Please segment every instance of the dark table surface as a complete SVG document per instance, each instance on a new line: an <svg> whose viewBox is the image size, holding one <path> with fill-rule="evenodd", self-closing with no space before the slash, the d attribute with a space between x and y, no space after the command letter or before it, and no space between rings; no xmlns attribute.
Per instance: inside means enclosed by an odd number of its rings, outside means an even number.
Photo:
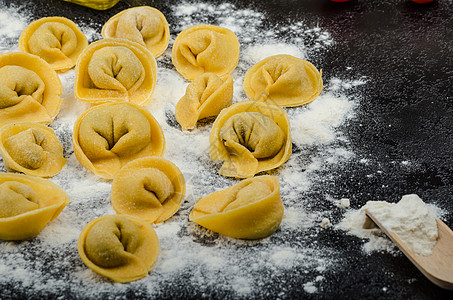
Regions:
<svg viewBox="0 0 453 300"><path fill-rule="evenodd" d="M347 3L334 3L327 0L311 0L247 1L229 0L239 8L248 8L267 13L269 22L277 24L282 19L302 20L309 26L318 26L330 33L335 43L320 55L311 58L312 63L322 69L325 83L335 77L367 77L367 84L357 88L362 96L356 117L347 124L347 136L357 157L370 158L370 164L360 164L353 160L333 170L335 182L331 192L334 196L350 195L351 202L362 204L371 199L386 199L397 202L403 194L416 193L428 203L434 203L449 212L443 217L448 226L453 227L453 0L437 0L427 5L418 5L406 0L382 0L378 1L354 0ZM360 243L357 238L332 231L326 231L318 236L320 244L344 249L344 268L325 274L326 278L321 292L314 294L304 294L303 287L288 278L288 291L282 298L350 298L361 299L372 298L407 299L453 299L453 294L436 286L426 279L404 256L381 253L374 255L364 255L360 249ZM28 1L34 8L36 18L52 15L58 15L103 23L113 14L131 6L152 5L168 15L171 0L151 1L124 0L107 12L100 12L57 0ZM175 290L161 297L168 298L197 298L201 296L197 290L177 284ZM404 168L394 162L405 160L413 162L413 168ZM370 171L379 168L381 176L367 177ZM271 299L277 297L278 291L269 290ZM222 298L229 295L214 293L209 296ZM406 278L416 278L416 285L409 282ZM217 4L224 1L209 1ZM169 24L175 21L168 17ZM5 1L6 5L16 1ZM384 284L388 290L381 289ZM71 297L69 289L66 296Z"/></svg>

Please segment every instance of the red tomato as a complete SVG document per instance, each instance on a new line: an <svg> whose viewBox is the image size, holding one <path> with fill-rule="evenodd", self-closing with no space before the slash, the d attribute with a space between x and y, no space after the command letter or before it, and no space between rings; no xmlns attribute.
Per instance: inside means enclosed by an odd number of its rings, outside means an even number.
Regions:
<svg viewBox="0 0 453 300"><path fill-rule="evenodd" d="M429 3L435 1L433 0L410 0L416 3L423 4Z"/></svg>

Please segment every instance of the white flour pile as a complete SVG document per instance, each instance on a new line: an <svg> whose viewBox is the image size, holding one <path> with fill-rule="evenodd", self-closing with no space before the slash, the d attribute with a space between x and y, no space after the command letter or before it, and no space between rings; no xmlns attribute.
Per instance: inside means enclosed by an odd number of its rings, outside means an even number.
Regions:
<svg viewBox="0 0 453 300"><path fill-rule="evenodd" d="M345 229L358 236L375 240L380 239L374 235L381 233L378 228L363 228L366 219L365 210L368 210L390 232L394 232L407 247L416 254L423 255L430 255L437 241L438 233L435 213L415 194L403 196L401 200L396 204L383 201L370 201L359 210L349 214L340 225Z"/></svg>
<svg viewBox="0 0 453 300"><path fill-rule="evenodd" d="M437 241L438 235L438 231L435 213L415 194L403 196L401 200L395 204L391 204L385 207L379 208L370 208L369 210L381 223L388 231L394 232L409 249L415 253L421 255L430 255Z"/></svg>
<svg viewBox="0 0 453 300"><path fill-rule="evenodd" d="M316 241L318 233L324 230L319 225L322 219L330 216L331 212L319 209L323 202L330 204L328 192L322 191L322 186L330 179L325 177L328 170L355 157L342 130L353 116L360 97L354 94L354 87L366 83L362 80L336 78L326 82L322 95L309 106L288 109L293 137L294 151L288 162L272 174L279 176L282 196L285 207L285 217L279 230L271 237L256 241L240 241L215 234L188 221L189 212L197 199L215 191L232 185L237 181L216 174L220 165L211 161L208 155L210 124L200 126L192 132L182 132L174 116L175 105L185 92L187 84L170 63L171 44L177 33L188 26L205 23L227 27L236 33L241 44L241 55L238 67L233 74L235 81L234 102L247 100L241 84L246 70L256 62L270 55L285 53L309 60L323 53L333 42L328 32L319 27L309 28L302 21L269 28L265 26L266 15L257 11L237 8L230 4L209 4L184 2L173 6L172 14L167 17L173 32L169 48L158 61L158 80L152 103L147 107L160 123L165 133L166 143L165 157L177 165L184 174L187 185L187 193L180 211L167 222L155 227L160 240L161 250L158 262L152 272L143 279L127 284L115 284L91 271L80 260L76 247L78 236L84 225L96 217L114 213L110 203L110 182L99 179L79 164L72 151L72 127L77 118L88 106L76 100L73 93L74 69L60 75L64 88L64 102L59 115L51 125L64 146L67 163L60 174L51 179L69 194L71 201L58 218L49 224L36 238L21 242L0 242L0 285L3 291L27 291L27 295L58 296L65 292L77 298L96 297L122 298L146 295L171 298L178 291L192 295L194 290L207 297L230 295L262 298L268 296L283 297L293 289L302 286L307 293L322 292L325 272L333 272L338 262L337 250L319 246ZM7 7L0 1L0 43L2 52L17 50L17 42L21 31L32 18L31 9ZM102 23L80 24L90 41L98 39ZM290 278L299 278L297 283L289 283ZM2 160L0 170L5 171Z"/></svg>
<svg viewBox="0 0 453 300"><path fill-rule="evenodd" d="M370 252L378 250L390 250L394 247L391 241L384 237L382 231L374 225L366 215L364 210L368 210L389 232L394 232L407 247L416 254L423 255L430 255L437 241L438 233L436 218L435 208L430 208L416 194L404 195L398 203L391 203L384 201L369 201L362 207L358 210L349 212L338 226L340 228L346 230L355 235L369 240L364 246L365 251Z"/></svg>

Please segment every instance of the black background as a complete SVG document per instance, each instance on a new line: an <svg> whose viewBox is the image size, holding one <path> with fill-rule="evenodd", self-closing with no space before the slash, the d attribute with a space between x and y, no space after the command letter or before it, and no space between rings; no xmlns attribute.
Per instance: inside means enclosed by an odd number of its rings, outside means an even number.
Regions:
<svg viewBox="0 0 453 300"><path fill-rule="evenodd" d="M313 0L247 1L229 0L239 8L248 8L267 13L269 24L277 24L281 19L302 20L309 26L318 26L330 32L335 43L320 55L310 59L318 68L322 69L325 83L334 77L367 77L367 84L356 89L362 96L357 116L347 126L347 135L357 157L369 159L371 164L361 164L353 160L341 166L335 172L335 189L330 192L339 197L350 194L351 202L364 204L368 200L385 200L397 202L403 194L416 193L426 202L434 204L450 212L443 217L448 226L453 227L453 155L453 0L438 0L426 5L419 5L406 0L355 0L345 3L335 3L328 0ZM294 281L296 276L287 279L291 289L284 298L340 298L371 299L378 298L401 299L453 299L453 293L437 287L429 281L402 255L395 256L384 253L364 256L360 249L362 243L359 239L329 231L319 235L319 243L344 250L344 268L325 275L322 291L316 294L304 294L302 285ZM56 15L104 24L113 14L131 6L148 5L155 7L163 12L171 25L170 7L175 1L164 0L152 1L124 0L110 10L103 12L56 0L27 1L34 10L34 18ZM200 298L196 290L180 285L177 289L168 293L165 298ZM207 297L222 298L230 296L212 291ZM401 167L400 161L410 161L413 165L410 169ZM379 169L381 176L367 177L368 173ZM269 288L271 299L279 293ZM411 283L407 278L416 278L415 283ZM8 5L19 1L4 1ZM221 3L224 1L208 1L212 3ZM66 297L72 297L69 290Z"/></svg>

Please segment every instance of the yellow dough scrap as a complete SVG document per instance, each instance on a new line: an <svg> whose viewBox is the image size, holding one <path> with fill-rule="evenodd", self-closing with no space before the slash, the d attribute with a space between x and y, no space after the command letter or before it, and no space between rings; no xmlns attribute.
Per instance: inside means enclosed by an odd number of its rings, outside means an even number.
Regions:
<svg viewBox="0 0 453 300"><path fill-rule="evenodd" d="M127 9L116 14L107 21L102 28L101 34L105 38L120 38L129 40L140 44L144 46L156 57L160 56L164 52L168 45L170 36L170 32L168 23L164 15L158 10L152 7L146 6L140 6Z"/></svg>
<svg viewBox="0 0 453 300"><path fill-rule="evenodd" d="M114 210L118 213L132 215L140 218L150 223L159 223L165 221L175 214L181 205L185 194L185 181L181 172L178 167L166 159L155 157L147 157L134 160L127 164L118 172L113 181L112 186L111 200Z"/></svg>
<svg viewBox="0 0 453 300"><path fill-rule="evenodd" d="M74 87L75 95L78 100L96 104L107 102L131 102L140 105L147 105L151 101L156 82L157 66L154 56L143 46L137 43L123 39L105 39L93 43L83 51L77 63L76 70L76 77Z"/></svg>
<svg viewBox="0 0 453 300"><path fill-rule="evenodd" d="M187 80L192 80L207 72L212 72L219 76L223 76L229 74L236 68L239 58L239 43L235 34L231 31L225 28L212 25L195 25L184 30L176 37L172 50L172 61L178 72Z"/></svg>
<svg viewBox="0 0 453 300"><path fill-rule="evenodd" d="M290 158L292 148L289 119L285 111L279 106L257 101L243 101L235 104L221 111L214 124L211 130L210 137L210 158L215 161L219 160L224 162L219 172L222 176L241 178L246 178L251 177L260 172L274 169L280 166Z"/></svg>
<svg viewBox="0 0 453 300"><path fill-rule="evenodd" d="M40 123L49 124L57 114L61 106L62 100L59 96L63 91L60 79L57 74L48 63L36 56L31 54L16 52L0 54L0 127L11 123L28 121Z"/></svg>
<svg viewBox="0 0 453 300"><path fill-rule="evenodd" d="M0 129L0 152L3 158L5 166L8 171L15 171L22 172L28 175L43 177L51 177L59 173L67 161L63 156L63 147L56 136L54 130L44 125L30 122L24 122L6 125Z"/></svg>
<svg viewBox="0 0 453 300"><path fill-rule="evenodd" d="M250 68L246 74L244 80L244 89L247 95L251 100L264 101L279 105L285 107L289 107L305 105L311 102L321 93L323 85L321 72L317 70L315 66L309 62L289 55L276 55L267 58L259 62Z"/></svg>
<svg viewBox="0 0 453 300"><path fill-rule="evenodd" d="M74 151L77 158L82 165L96 174L107 179L113 179L116 173L128 162L141 157L152 156L162 156L165 148L165 142L163 132L159 124L147 110L137 105L130 103L108 103L91 108L79 117L74 126L73 139Z"/></svg>
<svg viewBox="0 0 453 300"><path fill-rule="evenodd" d="M65 71L74 67L79 56L88 45L87 39L83 33L73 21L63 17L45 17L37 20L29 24L22 33L19 39L19 47L21 51L39 56L47 62L57 71Z"/></svg>
<svg viewBox="0 0 453 300"><path fill-rule="evenodd" d="M176 105L175 114L176 118L183 130L191 129L195 127L198 120L209 117L217 116L223 108L229 107L232 103L233 95L233 78L228 75L223 79L212 73L205 73L191 82L187 88L185 94Z"/></svg>
<svg viewBox="0 0 453 300"><path fill-rule="evenodd" d="M146 276L152 268L156 262L160 251L159 240L153 228L143 220L131 216L121 215L111 215L97 218L88 223L83 229L79 237L78 244L78 251L81 258L85 265L97 273L111 279L116 282L125 283L137 280Z"/></svg>
<svg viewBox="0 0 453 300"><path fill-rule="evenodd" d="M278 178L274 176L260 176L244 180L224 190L218 191L208 195L198 201L193 208L188 219L198 224L213 231L230 237L244 239L257 239L269 236L277 230L282 220L284 209L280 194L280 190Z"/></svg>
<svg viewBox="0 0 453 300"><path fill-rule="evenodd" d="M63 209L70 201L68 195L59 187L50 181L42 178L20 174L0 173L0 240L24 240L36 236L49 222L57 217Z"/></svg>

